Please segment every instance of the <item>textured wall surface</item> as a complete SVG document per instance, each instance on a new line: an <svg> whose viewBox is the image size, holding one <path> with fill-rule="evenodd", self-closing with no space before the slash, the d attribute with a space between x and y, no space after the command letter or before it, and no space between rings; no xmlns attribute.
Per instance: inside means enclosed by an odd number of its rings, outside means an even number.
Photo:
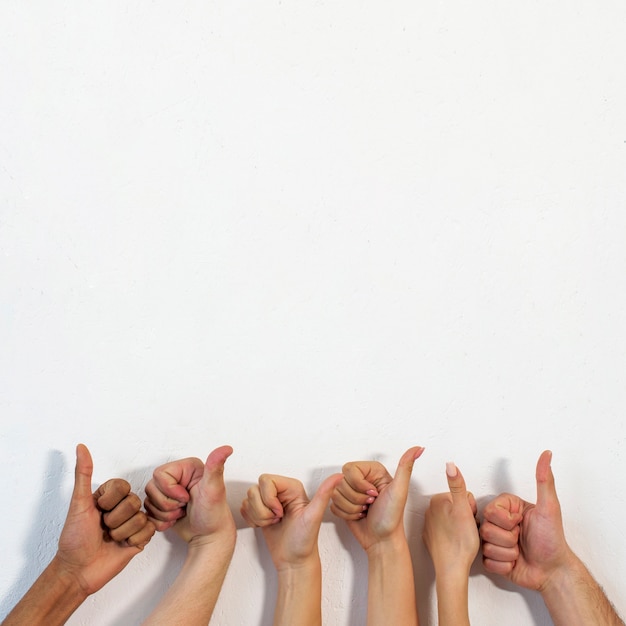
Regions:
<svg viewBox="0 0 626 626"><path fill-rule="evenodd" d="M23 2L4 0L0 8L0 466L2 478L0 618L5 615L51 558L69 499L76 442L89 444L95 463L94 483L123 475L141 492L155 465L229 443L236 449L226 468L229 498L237 510L248 485L263 471L296 476L310 489L348 460L377 458L391 467L410 444L427 446L415 467L407 513L422 623L434 624L433 572L419 534L429 495L445 489L444 461L455 460L480 502L506 489L534 500L534 465L541 450L550 447L569 540L625 614L626 544L622 525L626 514L626 244L625 4L616 0L593 2L354 2ZM176 574L182 547L168 535L158 537L120 576L78 610L70 624L125 626L139 624ZM212 623L223 625L270 624L275 585L271 564L259 536L242 526L235 556ZM366 588L362 553L330 513L321 533L326 623L338 626L364 624ZM486 575L477 561L470 580L471 616L481 626L550 624L541 599Z"/></svg>

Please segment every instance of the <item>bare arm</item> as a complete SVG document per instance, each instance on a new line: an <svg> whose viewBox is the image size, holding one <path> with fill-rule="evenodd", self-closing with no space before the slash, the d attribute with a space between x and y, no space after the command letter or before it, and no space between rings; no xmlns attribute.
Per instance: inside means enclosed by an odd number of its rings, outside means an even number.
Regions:
<svg viewBox="0 0 626 626"><path fill-rule="evenodd" d="M88 596L82 589L73 575L65 570L62 563L55 557L42 573L24 596L2 623L3 626L15 626L34 625L38 626L51 625L63 625Z"/></svg>
<svg viewBox="0 0 626 626"><path fill-rule="evenodd" d="M318 547L318 536L323 516L334 488L341 475L330 476L321 484L313 498L309 501L303 486L298 480L282 476L265 474L260 477L258 484L250 488L241 508L242 515L251 526L261 528L278 575L278 587L273 626L322 626L321 604L322 580L321 564Z"/></svg>
<svg viewBox="0 0 626 626"><path fill-rule="evenodd" d="M426 512L423 538L435 566L439 626L469 626L468 593L470 568L478 552L480 542L475 517L477 510L476 503L471 493L467 492L463 476L453 463L448 463L446 470L449 492L434 495Z"/></svg>
<svg viewBox="0 0 626 626"><path fill-rule="evenodd" d="M394 478L379 462L354 462L343 465L344 479L334 491L331 508L334 513L345 520L355 537L366 552L368 559L368 626L385 626L389 624L401 624L405 626L416 626L418 622L415 596L413 567L404 528L404 512L413 464L423 451L422 447L412 447L401 456Z"/></svg>
<svg viewBox="0 0 626 626"><path fill-rule="evenodd" d="M146 507L152 517L158 530L164 530L172 526L182 539L188 542L187 556L182 568L174 582L143 624L151 626L179 624L187 626L205 626L209 623L233 554L236 540L236 527L226 499L226 492L223 477L224 463L233 450L228 446L223 446L210 453L205 465L198 459L186 459L167 464L156 469L154 477L146 487Z"/></svg>
<svg viewBox="0 0 626 626"><path fill-rule="evenodd" d="M540 591L545 603L556 626L593 626L600 624L607 626L624 626L624 621L620 617L600 586L579 558L571 552L571 557L565 566L554 573Z"/></svg>

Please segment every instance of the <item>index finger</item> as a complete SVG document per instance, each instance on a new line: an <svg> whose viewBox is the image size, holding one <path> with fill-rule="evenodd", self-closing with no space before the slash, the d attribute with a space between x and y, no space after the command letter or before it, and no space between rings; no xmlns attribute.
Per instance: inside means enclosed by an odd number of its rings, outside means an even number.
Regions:
<svg viewBox="0 0 626 626"><path fill-rule="evenodd" d="M167 463L156 468L153 473L153 481L154 485L165 497L178 503L184 506L189 500L189 490L203 477L205 464L199 459L194 457L187 458Z"/></svg>
<svg viewBox="0 0 626 626"><path fill-rule="evenodd" d="M508 493L503 493L496 497L483 508L483 516L485 520L497 526L506 530L511 530L517 526L522 520L524 507L528 504L519 497Z"/></svg>
<svg viewBox="0 0 626 626"><path fill-rule="evenodd" d="M309 501L304 487L300 481L294 478L278 475L264 474L259 477L259 487L262 499L265 505L277 516L282 517L286 508L290 505L295 504L308 504Z"/></svg>
<svg viewBox="0 0 626 626"><path fill-rule="evenodd" d="M131 492L131 486L126 480L119 478L114 478L107 481L98 487L98 489L93 494L99 508L104 511L111 511Z"/></svg>
<svg viewBox="0 0 626 626"><path fill-rule="evenodd" d="M343 467L342 471L344 475L345 481L350 488L357 493L366 494L372 496L378 496L380 492L380 488L391 482L392 477L383 465L377 461L358 461L346 463Z"/></svg>

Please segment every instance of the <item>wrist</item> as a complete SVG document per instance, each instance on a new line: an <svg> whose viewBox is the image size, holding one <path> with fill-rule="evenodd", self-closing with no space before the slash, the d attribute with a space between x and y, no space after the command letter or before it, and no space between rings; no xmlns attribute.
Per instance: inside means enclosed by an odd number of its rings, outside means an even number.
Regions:
<svg viewBox="0 0 626 626"><path fill-rule="evenodd" d="M407 551L408 551L408 544L403 529L399 529L398 531L382 539L377 540L368 546L365 551L369 560L383 558Z"/></svg>
<svg viewBox="0 0 626 626"><path fill-rule="evenodd" d="M188 542L188 549L189 553L200 552L207 550L233 553L235 547L237 535L235 526L221 529L209 534L203 535L194 535Z"/></svg>
<svg viewBox="0 0 626 626"><path fill-rule="evenodd" d="M63 593L80 600L81 603L90 595L95 591L89 587L82 573L82 568L69 562L58 552L57 552L44 572L54 579L59 589L63 589Z"/></svg>
<svg viewBox="0 0 626 626"><path fill-rule="evenodd" d="M60 626L66 623L68 619L89 594L84 588L82 584L76 568L68 567L68 563L57 554L35 582L2 623L7 626L21 626L25 624L46 624L52 626Z"/></svg>
<svg viewBox="0 0 626 626"><path fill-rule="evenodd" d="M321 570L321 562L318 551L315 551L314 553L305 557L290 561L274 561L275 567L279 576L283 575L287 576L300 575L300 576L317 575Z"/></svg>
<svg viewBox="0 0 626 626"><path fill-rule="evenodd" d="M457 583L468 580L472 564L475 559L465 560L459 555L455 559L453 554L451 558L441 559L433 559L433 563L437 580L442 579Z"/></svg>
<svg viewBox="0 0 626 626"><path fill-rule="evenodd" d="M563 560L549 573L541 584L538 589L545 601L549 602L552 598L566 597L575 581L587 575L587 569L579 558L568 548L567 553Z"/></svg>
<svg viewBox="0 0 626 626"><path fill-rule="evenodd" d="M454 597L461 594L467 595L469 584L469 570L464 567L458 567L451 566L444 569L435 567L435 579L438 597L444 595L447 597Z"/></svg>

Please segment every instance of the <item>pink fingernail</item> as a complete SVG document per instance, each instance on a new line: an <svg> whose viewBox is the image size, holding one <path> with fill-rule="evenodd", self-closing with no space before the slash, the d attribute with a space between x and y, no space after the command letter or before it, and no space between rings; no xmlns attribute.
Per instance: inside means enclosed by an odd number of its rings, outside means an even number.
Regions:
<svg viewBox="0 0 626 626"><path fill-rule="evenodd" d="M454 462L447 462L446 465L446 474L451 478L455 478L458 474L458 470Z"/></svg>
<svg viewBox="0 0 626 626"><path fill-rule="evenodd" d="M378 496L378 492L376 490L372 489L368 490L365 493L371 496Z"/></svg>

